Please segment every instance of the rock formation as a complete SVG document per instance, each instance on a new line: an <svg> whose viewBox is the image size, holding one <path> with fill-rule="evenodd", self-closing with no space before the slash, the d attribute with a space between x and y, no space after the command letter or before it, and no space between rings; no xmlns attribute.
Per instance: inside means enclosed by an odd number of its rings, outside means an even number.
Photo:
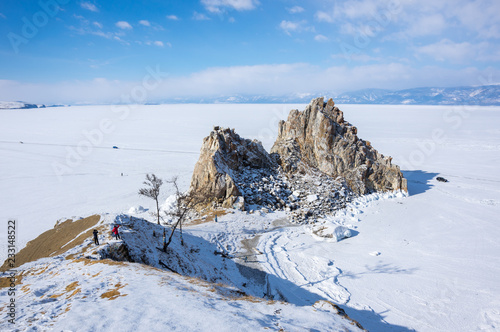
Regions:
<svg viewBox="0 0 500 332"><path fill-rule="evenodd" d="M217 127L203 141L200 156L193 173L190 189L203 193L207 197L205 206L216 203L218 206L252 210L261 209L265 210L284 209L292 212L292 219L297 221L310 220L342 208L355 196L377 191L406 190L406 182L398 166L392 165L390 157L385 157L376 151L369 142L358 138L356 128L343 119L343 114L334 104L331 98L326 104L323 98L317 98L312 101L303 112L292 110L286 122L280 121L278 137L269 154L258 141L241 138L234 130Z"/></svg>
<svg viewBox="0 0 500 332"><path fill-rule="evenodd" d="M284 171L293 173L298 171L303 172L308 168L314 168L334 178L340 177L345 179L349 187L357 194L364 194L377 191L407 190L406 182L398 166L391 163L392 157L385 157L372 147L370 142L357 138L357 128L344 120L343 113L335 105L331 98L326 104L323 98L316 98L310 103L303 112L292 110L286 122L282 120L279 125L279 135L270 153L279 154L281 165Z"/></svg>
<svg viewBox="0 0 500 332"><path fill-rule="evenodd" d="M199 159L195 166L191 182L191 190L201 191L207 196L207 200L219 202L224 207L233 207L233 204L244 204L242 194L236 183L238 176L246 169L269 169L276 164L265 150L260 142L242 138L232 129L227 129L215 127L208 137L204 138Z"/></svg>

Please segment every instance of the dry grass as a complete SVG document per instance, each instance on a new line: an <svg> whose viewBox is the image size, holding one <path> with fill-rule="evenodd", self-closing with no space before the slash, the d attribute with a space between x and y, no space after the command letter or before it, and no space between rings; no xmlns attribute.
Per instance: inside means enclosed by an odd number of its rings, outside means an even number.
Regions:
<svg viewBox="0 0 500 332"><path fill-rule="evenodd" d="M122 285L119 283L118 283L114 286L117 288L108 291L102 294L101 295L100 297L104 299L113 300L114 300L119 297L122 296L127 296L127 294L123 294L123 295L119 292L119 290L127 285L127 284Z"/></svg>
<svg viewBox="0 0 500 332"><path fill-rule="evenodd" d="M130 263L129 262L119 261L115 261L110 259L106 259L96 260L84 258L79 258L77 259L72 259L74 260L70 263L77 263L81 262L85 265L89 265L100 264L100 263L109 265L118 266L126 266Z"/></svg>
<svg viewBox="0 0 500 332"><path fill-rule="evenodd" d="M69 299L74 296L81 292L81 288L77 288L78 284L78 281L75 281L66 286L65 290L63 293L59 294L54 294L49 296L49 298L58 298L64 295L66 295L66 299Z"/></svg>
<svg viewBox="0 0 500 332"><path fill-rule="evenodd" d="M8 277L4 277L6 278L0 278L0 288L9 288L11 284L11 279ZM17 275L16 273L15 280L15 285L17 286L21 284L22 284L22 275Z"/></svg>
<svg viewBox="0 0 500 332"><path fill-rule="evenodd" d="M21 251L16 254L16 268L26 263L37 260L41 258L59 255L79 245L92 236L93 227L99 222L101 216L95 215L76 221L68 220L57 224L54 228L43 233L33 240L29 242ZM6 260L0 269L0 271L6 271L10 269Z"/></svg>
<svg viewBox="0 0 500 332"><path fill-rule="evenodd" d="M218 218L225 215L229 213L227 210L209 210L202 214L203 215L199 218L191 220L185 223L186 226L192 226L201 224L214 221L215 217L216 213Z"/></svg>
<svg viewBox="0 0 500 332"><path fill-rule="evenodd" d="M360 329L364 331L366 331L361 325L361 324L347 315L344 310L337 305L327 300L318 300L320 301L316 301L313 305L314 308L319 309L326 306L329 306L337 312L335 313L351 322L350 323L351 325L356 326Z"/></svg>

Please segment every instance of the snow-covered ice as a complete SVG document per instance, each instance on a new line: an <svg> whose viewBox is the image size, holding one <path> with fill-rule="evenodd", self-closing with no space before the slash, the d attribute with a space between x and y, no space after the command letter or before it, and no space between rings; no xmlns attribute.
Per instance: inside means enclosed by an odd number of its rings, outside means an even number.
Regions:
<svg viewBox="0 0 500 332"><path fill-rule="evenodd" d="M500 328L500 227L498 223L500 197L498 165L500 161L500 107L340 105L346 119L357 127L360 137L369 141L381 153L392 156L408 180L409 197L399 194L375 194L358 199L341 212L320 220L317 225L331 231L339 226L349 229L352 236L337 242L316 235L312 226L288 225L285 213L256 214L250 215L240 212L221 216L218 221L185 228L187 233L219 244L239 261L238 256L254 254L255 264L265 272L269 293L281 295L296 305L310 305L317 299L332 300L370 331L467 331L478 330L491 331ZM166 180L178 174L182 188L187 189L202 139L216 125L234 128L243 137L258 138L268 150L276 137L278 120L285 118L291 108L303 109L303 105L159 105L155 106L95 106L16 110L0 110L0 218L3 222L1 245L6 248L7 219L14 218L18 221L18 243L20 247L54 225L57 220L99 214L139 213L139 205L149 210L140 217L153 219L148 213L155 210L154 202L137 195L146 174L153 172ZM65 328L72 329L89 313L99 320L104 317L90 304L77 311L71 310L64 320ZM139 288L140 276L133 265L126 297L121 297L114 301L137 300L133 287ZM162 193L162 203L174 192L170 189ZM449 179L447 183L437 182L437 175Z"/></svg>

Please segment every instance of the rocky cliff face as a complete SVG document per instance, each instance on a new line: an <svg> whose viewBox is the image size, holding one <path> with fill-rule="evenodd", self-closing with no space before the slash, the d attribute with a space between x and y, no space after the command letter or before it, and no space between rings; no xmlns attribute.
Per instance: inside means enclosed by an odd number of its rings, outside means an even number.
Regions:
<svg viewBox="0 0 500 332"><path fill-rule="evenodd" d="M284 171L289 173L306 172L308 168L314 168L334 178L340 177L345 179L349 187L357 194L364 194L377 191L407 190L406 182L398 166L391 163L392 158L384 156L374 149L369 142L358 138L357 133L357 128L344 120L343 113L335 105L331 98L325 103L323 98L316 98L310 103L303 112L296 110L291 111L287 121L280 121L278 137L270 152L280 155L280 163Z"/></svg>
<svg viewBox="0 0 500 332"><path fill-rule="evenodd" d="M236 183L245 170L264 170L271 169L276 163L265 150L260 142L242 138L232 129L227 129L215 127L208 137L204 138L199 159L195 166L191 182L191 190L202 191L207 197L207 202L212 201L220 204L224 207L232 207L235 203L240 205L244 203L242 193Z"/></svg>
<svg viewBox="0 0 500 332"><path fill-rule="evenodd" d="M203 141L200 156L193 173L190 190L203 192L207 199L205 205L215 204L219 206L253 210L258 209L285 209L292 212L292 219L301 220L318 217L342 208L355 196L377 191L407 190L406 183L398 166L392 165L390 157L385 157L376 151L369 142L357 138L357 128L344 120L343 114L334 104L331 98L326 104L321 97L312 101L303 112L292 110L286 122L282 120L279 125L279 135L269 155L260 142L241 138L234 130L217 127Z"/></svg>

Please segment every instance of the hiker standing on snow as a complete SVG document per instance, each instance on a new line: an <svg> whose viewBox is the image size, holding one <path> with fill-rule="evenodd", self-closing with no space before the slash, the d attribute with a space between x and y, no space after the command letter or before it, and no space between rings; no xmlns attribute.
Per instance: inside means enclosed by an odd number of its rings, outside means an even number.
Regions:
<svg viewBox="0 0 500 332"><path fill-rule="evenodd" d="M115 225L113 229L112 230L113 235L114 233L115 239L116 240L121 239L119 234L118 229L121 226L119 225Z"/></svg>
<svg viewBox="0 0 500 332"><path fill-rule="evenodd" d="M164 228L163 233L163 251L166 252L166 233Z"/></svg>
<svg viewBox="0 0 500 332"><path fill-rule="evenodd" d="M97 245L99 245L98 234L98 232L95 228L93 232L94 239L94 243Z"/></svg>

